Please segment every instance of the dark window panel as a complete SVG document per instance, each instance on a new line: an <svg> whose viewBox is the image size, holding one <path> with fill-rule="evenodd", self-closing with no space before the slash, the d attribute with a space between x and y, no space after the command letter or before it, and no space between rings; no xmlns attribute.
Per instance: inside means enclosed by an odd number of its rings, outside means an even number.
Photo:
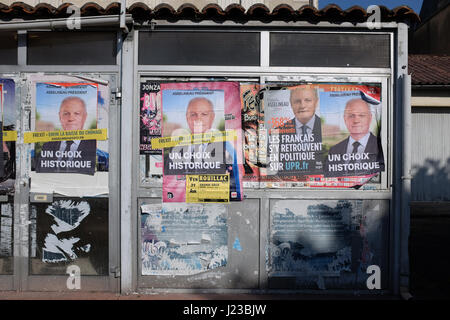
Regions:
<svg viewBox="0 0 450 320"><path fill-rule="evenodd" d="M139 32L139 65L211 65L234 66L260 66L260 34L255 32L251 33L233 32L229 33L207 32Z"/></svg>
<svg viewBox="0 0 450 320"><path fill-rule="evenodd" d="M0 65L17 65L17 32L0 32Z"/></svg>
<svg viewBox="0 0 450 320"><path fill-rule="evenodd" d="M381 34L353 34L337 33L331 34L309 33L271 33L270 38L270 66L277 66L318 67L375 67L390 68L390 40L389 35Z"/></svg>
<svg viewBox="0 0 450 320"><path fill-rule="evenodd" d="M27 64L32 65L116 65L116 60L117 43L116 33L112 32L29 32L28 39Z"/></svg>

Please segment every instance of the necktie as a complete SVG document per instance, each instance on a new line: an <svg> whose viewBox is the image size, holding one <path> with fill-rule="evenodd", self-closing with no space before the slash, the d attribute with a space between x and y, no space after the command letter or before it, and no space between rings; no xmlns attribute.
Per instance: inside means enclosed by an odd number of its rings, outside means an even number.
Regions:
<svg viewBox="0 0 450 320"><path fill-rule="evenodd" d="M308 126L304 125L302 127L302 134L305 135L307 134L307 127Z"/></svg>
<svg viewBox="0 0 450 320"><path fill-rule="evenodd" d="M75 142L71 140L68 141L66 141L66 146L64 151L70 151L71 145Z"/></svg>
<svg viewBox="0 0 450 320"><path fill-rule="evenodd" d="M353 148L352 153L356 153L358 152L358 148L361 144L357 141L356 141L352 144L353 146Z"/></svg>

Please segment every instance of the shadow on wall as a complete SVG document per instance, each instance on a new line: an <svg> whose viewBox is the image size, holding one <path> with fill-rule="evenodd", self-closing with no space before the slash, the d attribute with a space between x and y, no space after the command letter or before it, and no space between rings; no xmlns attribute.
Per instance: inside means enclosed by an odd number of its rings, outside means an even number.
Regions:
<svg viewBox="0 0 450 320"><path fill-rule="evenodd" d="M450 201L450 156L441 166L441 160L426 159L423 165L417 166L413 166L413 178L411 188L412 193L411 198L412 201Z"/></svg>
<svg viewBox="0 0 450 320"><path fill-rule="evenodd" d="M410 290L415 299L450 299L450 278L447 273L450 268L450 182L450 157L443 163L438 160L426 159L424 165L414 167L414 177L412 183L412 194L409 249L410 261Z"/></svg>

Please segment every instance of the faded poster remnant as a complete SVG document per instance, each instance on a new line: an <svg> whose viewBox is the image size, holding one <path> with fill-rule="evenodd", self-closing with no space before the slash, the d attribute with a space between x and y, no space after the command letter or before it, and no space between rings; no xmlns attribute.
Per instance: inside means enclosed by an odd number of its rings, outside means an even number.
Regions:
<svg viewBox="0 0 450 320"><path fill-rule="evenodd" d="M13 209L13 205L10 203L1 204L0 227L0 257L7 257L12 256L12 238L13 214L12 216Z"/></svg>
<svg viewBox="0 0 450 320"><path fill-rule="evenodd" d="M0 207L1 211L0 212L0 274L13 274L13 210L14 206L13 197L9 195L8 203L2 203Z"/></svg>
<svg viewBox="0 0 450 320"><path fill-rule="evenodd" d="M158 204L146 204L141 206L141 249L142 275L191 275L227 265L228 257L228 245L227 210L224 205L216 204L180 204L176 203L170 204L164 203L164 205Z"/></svg>
<svg viewBox="0 0 450 320"><path fill-rule="evenodd" d="M65 198L54 201L50 204L37 204L30 209L36 211L36 258L32 262L32 273L57 274L66 272L64 266L75 261L82 270L82 274L107 274L108 270L108 202L106 198L81 199L77 198Z"/></svg>
<svg viewBox="0 0 450 320"><path fill-rule="evenodd" d="M283 276L295 276L298 285L302 287L310 287L307 281L311 281L321 288L350 286L361 287L367 278L366 269L370 264L385 265L387 250L387 205L374 204L376 201L348 200L280 200L273 203L271 213L271 225L268 272L272 277Z"/></svg>

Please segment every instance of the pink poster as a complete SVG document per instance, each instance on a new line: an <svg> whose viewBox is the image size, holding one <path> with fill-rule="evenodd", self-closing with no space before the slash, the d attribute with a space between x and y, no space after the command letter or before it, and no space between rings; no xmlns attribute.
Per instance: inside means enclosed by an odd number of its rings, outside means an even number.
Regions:
<svg viewBox="0 0 450 320"><path fill-rule="evenodd" d="M219 142L202 143L194 142L164 147L163 154L163 202L186 202L186 175L229 175L229 201L239 201L243 200L242 185L243 168L242 157L241 109L240 92L240 87L238 82L181 82L177 83L161 83L162 110L163 114L162 137L171 137L172 141L178 137L191 138L211 134L229 134L229 138ZM212 198L209 202L217 202Z"/></svg>

